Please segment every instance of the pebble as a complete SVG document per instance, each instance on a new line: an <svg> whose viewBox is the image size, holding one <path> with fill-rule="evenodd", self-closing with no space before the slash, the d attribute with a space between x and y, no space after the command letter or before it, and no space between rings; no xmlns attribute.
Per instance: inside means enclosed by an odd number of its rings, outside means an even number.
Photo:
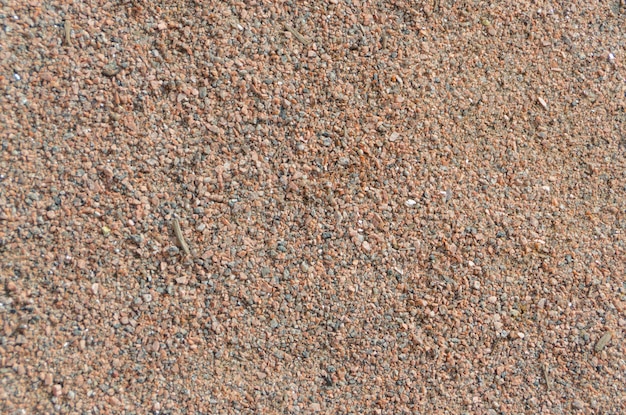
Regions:
<svg viewBox="0 0 626 415"><path fill-rule="evenodd" d="M369 242L364 240L361 244L362 249L367 252L370 252L372 248Z"/></svg>

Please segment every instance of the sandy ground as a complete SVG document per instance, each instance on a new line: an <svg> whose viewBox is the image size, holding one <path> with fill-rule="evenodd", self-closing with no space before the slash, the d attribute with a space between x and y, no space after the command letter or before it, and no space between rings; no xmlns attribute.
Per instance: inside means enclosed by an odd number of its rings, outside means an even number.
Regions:
<svg viewBox="0 0 626 415"><path fill-rule="evenodd" d="M303 414L316 413L355 414L617 414L626 412L625 310L626 146L626 4L622 1L356 1L22 1L2 0L0 6L0 411L4 414L144 414Z"/></svg>

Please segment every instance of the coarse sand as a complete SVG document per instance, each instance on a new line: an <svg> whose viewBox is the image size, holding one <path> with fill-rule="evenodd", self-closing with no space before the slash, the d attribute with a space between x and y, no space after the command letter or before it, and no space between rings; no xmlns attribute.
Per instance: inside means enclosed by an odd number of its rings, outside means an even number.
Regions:
<svg viewBox="0 0 626 415"><path fill-rule="evenodd" d="M306 1L0 0L0 413L5 414L626 414L626 364L623 341L626 325L626 1L351 0Z"/></svg>

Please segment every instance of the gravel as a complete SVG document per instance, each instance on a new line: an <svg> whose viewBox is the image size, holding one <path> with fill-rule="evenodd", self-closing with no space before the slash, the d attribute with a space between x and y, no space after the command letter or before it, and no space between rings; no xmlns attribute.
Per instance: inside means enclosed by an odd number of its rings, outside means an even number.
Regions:
<svg viewBox="0 0 626 415"><path fill-rule="evenodd" d="M605 2L429 2L334 0L328 2L28 1L0 1L0 409L2 413L395 413L554 413L623 413L626 406L624 331L626 327L626 162L625 3L621 0ZM175 218L181 224L179 238L172 229Z"/></svg>

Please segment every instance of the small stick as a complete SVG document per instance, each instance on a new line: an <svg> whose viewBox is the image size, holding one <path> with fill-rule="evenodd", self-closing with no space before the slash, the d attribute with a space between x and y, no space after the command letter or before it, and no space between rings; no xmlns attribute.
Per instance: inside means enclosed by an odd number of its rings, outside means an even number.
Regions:
<svg viewBox="0 0 626 415"><path fill-rule="evenodd" d="M542 366L544 378L546 383L547 390L550 391L551 391L552 387L552 381L549 376L547 363L546 365L545 362Z"/></svg>
<svg viewBox="0 0 626 415"><path fill-rule="evenodd" d="M612 331L608 331L599 339L594 348L596 352L600 352L604 349L606 345L608 345L611 340L613 333Z"/></svg>
<svg viewBox="0 0 626 415"><path fill-rule="evenodd" d="M284 26L285 30L289 31L296 39L306 46L310 45L310 41L308 40L302 35L293 28L286 24L284 24Z"/></svg>
<svg viewBox="0 0 626 415"><path fill-rule="evenodd" d="M69 19L66 19L64 23L64 27L65 41L66 46L70 46L71 44L71 23Z"/></svg>
<svg viewBox="0 0 626 415"><path fill-rule="evenodd" d="M173 227L175 235L182 249L187 256L191 255L190 254L190 250L186 242L182 233L178 219L174 218L173 221Z"/></svg>

